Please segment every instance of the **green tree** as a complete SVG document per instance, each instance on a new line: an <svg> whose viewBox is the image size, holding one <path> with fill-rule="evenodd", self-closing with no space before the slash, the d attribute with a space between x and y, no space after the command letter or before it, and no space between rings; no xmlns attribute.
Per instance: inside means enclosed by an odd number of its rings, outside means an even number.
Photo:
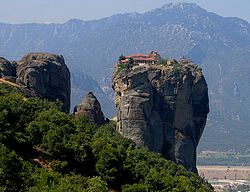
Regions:
<svg viewBox="0 0 250 192"><path fill-rule="evenodd" d="M0 144L0 187L5 191L15 192L16 191L25 191L26 188L28 184L29 177L31 173L32 169L30 164L24 161L23 160L22 158L18 157L14 151L10 151L2 144Z"/></svg>
<svg viewBox="0 0 250 192"><path fill-rule="evenodd" d="M88 186L86 191L89 192L108 192L108 190L107 183L100 178L102 177L92 177L94 178L90 178L87 182L87 184Z"/></svg>
<svg viewBox="0 0 250 192"><path fill-rule="evenodd" d="M69 115L66 114L56 109L53 108L39 113L37 118L32 122L30 124L27 129L27 131L29 134L30 140L32 144L42 148L48 152L49 154L55 158L65 158L67 150L67 145L69 141L71 136L75 134L75 127L70 118Z"/></svg>
<svg viewBox="0 0 250 192"><path fill-rule="evenodd" d="M147 185L143 183L135 183L137 184L128 185L124 185L122 188L122 192L148 192L150 191Z"/></svg>
<svg viewBox="0 0 250 192"><path fill-rule="evenodd" d="M105 145L99 154L100 154L99 158L97 159L96 166L96 170L98 173L102 178L105 181L112 186L116 186L119 185L123 168L123 163L118 150L110 145L111 144L106 144L108 145Z"/></svg>
<svg viewBox="0 0 250 192"><path fill-rule="evenodd" d="M31 147L29 141L29 136L26 132L26 128L30 122L32 122L36 118L38 113L44 110L51 108L55 108L59 109L58 104L44 100L32 98L33 99L27 99L22 95L13 89L0 85L0 142L13 149L18 150L18 152L24 152L24 148L30 150ZM7 90L13 90L8 92L3 91L6 89Z"/></svg>
<svg viewBox="0 0 250 192"><path fill-rule="evenodd" d="M121 61L127 58L122 54L119 56L119 61Z"/></svg>
<svg viewBox="0 0 250 192"><path fill-rule="evenodd" d="M162 58L158 60L157 63L159 65L163 65L167 64L167 59L164 59Z"/></svg>
<svg viewBox="0 0 250 192"><path fill-rule="evenodd" d="M39 169L32 175L33 185L27 190L30 192L69 192L67 191L76 192L86 192L86 190L85 190L87 186L86 181L87 183L87 178L82 177L77 175L63 175L59 173L52 171L47 171L43 169Z"/></svg>

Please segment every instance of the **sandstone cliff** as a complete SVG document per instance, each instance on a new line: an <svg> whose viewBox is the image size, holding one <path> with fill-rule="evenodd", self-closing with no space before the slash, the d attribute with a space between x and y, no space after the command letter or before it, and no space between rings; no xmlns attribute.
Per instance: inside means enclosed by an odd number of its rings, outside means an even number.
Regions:
<svg viewBox="0 0 250 192"><path fill-rule="evenodd" d="M74 108L74 115L77 116L84 116L88 117L89 121L97 125L101 125L105 123L105 119L103 113L101 109L101 106L99 102L92 92L88 92L82 102Z"/></svg>
<svg viewBox="0 0 250 192"><path fill-rule="evenodd" d="M4 58L0 58L0 75L6 79L11 79L15 81L20 87L18 88L27 96L36 96L50 100L57 100L61 101L63 105L62 108L64 112L69 112L70 108L70 73L68 68L66 65L62 56L60 56L48 53L31 53L24 56L20 61L11 63Z"/></svg>
<svg viewBox="0 0 250 192"><path fill-rule="evenodd" d="M123 67L125 65L117 64L114 71L112 86L115 92L115 102L118 110L117 115L117 131L126 137L131 139L139 146L145 146L152 150L163 154L165 157L185 166L188 170L196 172L196 149L205 126L208 112L209 112L208 99L208 91L205 79L200 68L192 63L183 64L172 62L171 64L135 66Z"/></svg>

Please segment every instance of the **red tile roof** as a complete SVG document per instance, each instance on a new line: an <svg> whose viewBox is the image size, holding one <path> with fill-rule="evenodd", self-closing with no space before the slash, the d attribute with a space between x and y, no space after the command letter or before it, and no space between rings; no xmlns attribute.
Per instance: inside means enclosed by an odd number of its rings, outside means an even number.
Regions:
<svg viewBox="0 0 250 192"><path fill-rule="evenodd" d="M127 59L119 61L122 63L126 63L130 61Z"/></svg>
<svg viewBox="0 0 250 192"><path fill-rule="evenodd" d="M127 60L131 58L135 61L155 61L155 62L159 59L160 55L158 54L156 53L158 52L152 52L149 54L134 54L126 56L124 57L127 58L123 60L120 62L125 63L129 61Z"/></svg>
<svg viewBox="0 0 250 192"><path fill-rule="evenodd" d="M139 58L135 58L134 60L139 61L156 61L158 59L154 58L150 58L138 57Z"/></svg>

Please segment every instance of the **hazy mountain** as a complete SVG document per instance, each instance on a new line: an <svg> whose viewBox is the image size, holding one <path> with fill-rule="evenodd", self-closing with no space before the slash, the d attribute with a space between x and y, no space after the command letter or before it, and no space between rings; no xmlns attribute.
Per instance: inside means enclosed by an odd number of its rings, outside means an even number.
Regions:
<svg viewBox="0 0 250 192"><path fill-rule="evenodd" d="M113 65L120 54L141 53L146 53L152 50L157 50L163 57L174 57L189 56L202 67L209 86L210 102L211 110L207 127L201 143L201 149L243 149L250 146L249 138L250 134L250 122L249 118L250 110L250 99L248 98L250 91L250 23L238 18L226 18L209 12L194 4L184 3L166 5L161 8L150 11L143 14L133 13L115 15L111 17L92 21L71 20L63 24L24 24L20 25L0 24L0 55L10 59L19 57L27 52L36 51L46 51L64 55L66 62L72 70L82 71L86 74L81 75L73 73L73 90L83 90L81 83L85 85L92 81L92 89L97 89L107 103L104 111L111 113L115 109L111 106L112 92L109 86Z"/></svg>
<svg viewBox="0 0 250 192"><path fill-rule="evenodd" d="M84 98L86 93L90 91L94 92L102 104L102 108L105 109L105 115L111 117L114 115L114 104L112 100L108 94L104 93L104 92L100 86L97 81L96 81L92 78L81 71L73 70L71 72L71 84L72 82L71 91L71 111L77 105L78 105L80 101Z"/></svg>

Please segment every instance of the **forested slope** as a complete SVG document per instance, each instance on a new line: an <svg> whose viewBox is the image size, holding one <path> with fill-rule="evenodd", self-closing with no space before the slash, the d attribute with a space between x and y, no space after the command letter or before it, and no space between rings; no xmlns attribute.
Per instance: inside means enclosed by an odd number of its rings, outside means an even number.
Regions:
<svg viewBox="0 0 250 192"><path fill-rule="evenodd" d="M111 189L115 189L119 191L191 191L211 191L210 185L203 181L200 177L193 173L186 171L183 166L178 166L155 153L149 151L143 148L136 148L134 143L116 133L112 122L106 125L99 127L93 125L84 117L77 118L71 115L61 112L59 103L42 100L33 98L29 99L25 98L13 88L1 83L0 88L0 191L40 191L107 191Z"/></svg>

